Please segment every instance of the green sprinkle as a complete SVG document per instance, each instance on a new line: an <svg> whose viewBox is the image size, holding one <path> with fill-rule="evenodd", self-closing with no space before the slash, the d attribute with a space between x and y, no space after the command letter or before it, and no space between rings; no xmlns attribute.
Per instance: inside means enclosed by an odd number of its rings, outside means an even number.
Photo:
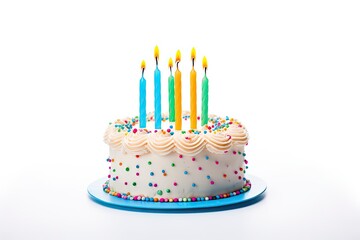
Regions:
<svg viewBox="0 0 360 240"><path fill-rule="evenodd" d="M245 152L244 151L243 156L246 156Z"/></svg>
<svg viewBox="0 0 360 240"><path fill-rule="evenodd" d="M115 170L117 169L113 169L113 172L117 171Z"/></svg>
<svg viewBox="0 0 360 240"><path fill-rule="evenodd" d="M169 193L171 192L170 189L166 189L166 192Z"/></svg>
<svg viewBox="0 0 360 240"><path fill-rule="evenodd" d="M185 134L185 131L182 131L182 134Z"/></svg>
<svg viewBox="0 0 360 240"><path fill-rule="evenodd" d="M163 194L162 190L158 190L157 193L157 194L161 196Z"/></svg>
<svg viewBox="0 0 360 240"><path fill-rule="evenodd" d="M127 166L125 170L128 171L131 169L128 167Z"/></svg>
<svg viewBox="0 0 360 240"><path fill-rule="evenodd" d="M171 166L174 167L175 167L175 163L172 163Z"/></svg>
<svg viewBox="0 0 360 240"><path fill-rule="evenodd" d="M132 185L135 186L137 185L136 182L133 182Z"/></svg>
<svg viewBox="0 0 360 240"><path fill-rule="evenodd" d="M153 163L150 161L148 161L148 165L151 165Z"/></svg>

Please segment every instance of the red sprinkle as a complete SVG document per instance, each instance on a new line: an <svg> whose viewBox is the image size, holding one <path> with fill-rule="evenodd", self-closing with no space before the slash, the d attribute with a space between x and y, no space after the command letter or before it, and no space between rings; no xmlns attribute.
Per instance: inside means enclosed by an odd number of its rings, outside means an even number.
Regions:
<svg viewBox="0 0 360 240"><path fill-rule="evenodd" d="M133 130L133 133L136 133L138 131L135 127Z"/></svg>

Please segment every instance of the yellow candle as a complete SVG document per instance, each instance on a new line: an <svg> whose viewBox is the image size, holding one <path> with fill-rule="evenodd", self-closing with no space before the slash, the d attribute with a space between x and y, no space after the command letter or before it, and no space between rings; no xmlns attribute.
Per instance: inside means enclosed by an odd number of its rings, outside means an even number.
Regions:
<svg viewBox="0 0 360 240"><path fill-rule="evenodd" d="M197 129L197 102L196 83L196 72L194 68L194 63L196 56L196 52L194 48L193 47L191 53L192 65L192 69L190 73L190 128L193 129Z"/></svg>
<svg viewBox="0 0 360 240"><path fill-rule="evenodd" d="M178 65L181 59L181 54L179 50L178 50L176 54L176 59L177 69L175 73L175 130L182 130L182 106L181 87L181 73L178 68Z"/></svg>

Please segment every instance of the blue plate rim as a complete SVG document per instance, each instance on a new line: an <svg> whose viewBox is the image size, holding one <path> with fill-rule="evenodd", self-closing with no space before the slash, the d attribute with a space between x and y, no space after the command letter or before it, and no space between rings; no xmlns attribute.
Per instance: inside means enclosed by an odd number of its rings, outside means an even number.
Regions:
<svg viewBox="0 0 360 240"><path fill-rule="evenodd" d="M140 201L126 200L112 196L108 194L103 191L102 186L107 179L105 178L101 178L93 182L88 186L87 191L91 199L100 204L108 207L132 210L138 211L155 210L167 211L180 210L196 210L216 208L221 207L225 207L231 205L245 204L249 202L262 196L267 188L265 181L260 178L253 175L247 175L247 178L250 179L252 185L251 189L247 192L231 197L213 200L206 201L166 203L167 202L152 202Z"/></svg>

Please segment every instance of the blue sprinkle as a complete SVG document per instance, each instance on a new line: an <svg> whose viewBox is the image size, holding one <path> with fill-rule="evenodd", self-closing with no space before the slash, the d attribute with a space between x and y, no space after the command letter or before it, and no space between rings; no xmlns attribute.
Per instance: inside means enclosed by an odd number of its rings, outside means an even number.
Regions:
<svg viewBox="0 0 360 240"><path fill-rule="evenodd" d="M192 187L195 187L197 185L194 183L192 183Z"/></svg>
<svg viewBox="0 0 360 240"><path fill-rule="evenodd" d="M152 187L154 185L150 182L148 185L150 186L148 187Z"/></svg>
<svg viewBox="0 0 360 240"><path fill-rule="evenodd" d="M204 201L206 199L203 197L201 197L201 201Z"/></svg>
<svg viewBox="0 0 360 240"><path fill-rule="evenodd" d="M219 199L221 197L218 195L216 195L216 198Z"/></svg>
<svg viewBox="0 0 360 240"><path fill-rule="evenodd" d="M207 156L204 158L207 160L210 158Z"/></svg>
<svg viewBox="0 0 360 240"><path fill-rule="evenodd" d="M136 168L139 168L139 165L136 165Z"/></svg>
<svg viewBox="0 0 360 240"><path fill-rule="evenodd" d="M207 134L207 132L208 131L204 130L204 134Z"/></svg>
<svg viewBox="0 0 360 240"><path fill-rule="evenodd" d="M165 173L165 170L162 170L162 173Z"/></svg>
<svg viewBox="0 0 360 240"><path fill-rule="evenodd" d="M198 197L197 200L198 201L202 200Z"/></svg>
<svg viewBox="0 0 360 240"><path fill-rule="evenodd" d="M149 198L147 197L146 196L145 201L149 201Z"/></svg>
<svg viewBox="0 0 360 240"><path fill-rule="evenodd" d="M170 135L174 135L174 132L170 132Z"/></svg>
<svg viewBox="0 0 360 240"><path fill-rule="evenodd" d="M188 171L184 171L184 174L187 175L188 173Z"/></svg>
<svg viewBox="0 0 360 240"><path fill-rule="evenodd" d="M173 125L170 125L170 129L173 129Z"/></svg>
<svg viewBox="0 0 360 240"><path fill-rule="evenodd" d="M154 198L151 197L150 200L152 203L154 200Z"/></svg>
<svg viewBox="0 0 360 240"><path fill-rule="evenodd" d="M243 156L246 156L245 152L244 151Z"/></svg>
<svg viewBox="0 0 360 240"><path fill-rule="evenodd" d="M210 179L210 175L207 175L207 179Z"/></svg>
<svg viewBox="0 0 360 240"><path fill-rule="evenodd" d="M152 172L150 172L150 176L154 176L154 173Z"/></svg>
<svg viewBox="0 0 360 240"><path fill-rule="evenodd" d="M113 181L116 181L116 178L114 176Z"/></svg>

